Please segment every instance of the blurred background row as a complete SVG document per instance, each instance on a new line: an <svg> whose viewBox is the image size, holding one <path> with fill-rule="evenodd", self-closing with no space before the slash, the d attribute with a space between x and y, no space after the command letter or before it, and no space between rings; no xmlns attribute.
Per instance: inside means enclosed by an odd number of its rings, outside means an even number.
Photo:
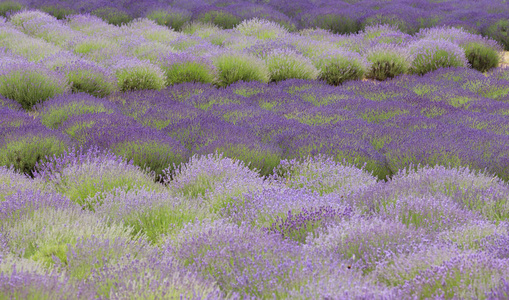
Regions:
<svg viewBox="0 0 509 300"><path fill-rule="evenodd" d="M253 0L249 1L227 0L190 1L186 0L168 1L145 0L141 1L98 1L8 0L0 2L0 15L8 15L26 8L43 10L62 20L66 15L89 13L103 19L108 23L118 25L129 22L137 18L148 18L155 21L159 24L168 26L176 30L180 30L191 22L196 21L214 24L224 29L232 29L244 20L259 18L273 21L291 31L307 28L320 28L337 33L355 33L372 24L389 24L397 26L399 30L412 35L420 29L444 25L464 28L469 32L482 34L498 41L508 48L509 40L507 35L509 4L504 1L434 1L428 0L410 1L406 0L384 1L357 0L341 1L300 0L296 1L278 0Z"/></svg>

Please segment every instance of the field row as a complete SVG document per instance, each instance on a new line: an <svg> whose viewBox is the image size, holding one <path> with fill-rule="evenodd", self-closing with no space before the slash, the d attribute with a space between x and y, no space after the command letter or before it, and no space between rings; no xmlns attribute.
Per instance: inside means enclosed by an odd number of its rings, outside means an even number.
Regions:
<svg viewBox="0 0 509 300"><path fill-rule="evenodd" d="M164 176L163 185L137 167L112 154L92 149L86 151L70 152L41 165L33 180L0 166L0 294L5 298L36 299L243 299L316 299L320 298L347 299L505 299L509 292L509 254L508 250L509 186L495 177L466 168L426 167L397 174L389 182L379 181L364 170L323 157L282 162L278 174L265 180L242 163L219 155L195 156L176 172Z"/></svg>
<svg viewBox="0 0 509 300"><path fill-rule="evenodd" d="M308 0L290 1L283 0L253 1L202 1L196 0L154 1L150 0L136 1L57 1L31 0L11 1L0 1L0 15L8 15L26 8L43 10L61 19L68 15L80 13L90 13L103 19L111 24L120 25L141 17L145 17L177 30L182 30L192 22L211 23L225 29L231 29L246 20L254 18L266 19L277 23L292 31L305 28L321 28L336 33L355 33L371 25L378 24L388 24L396 26L405 33L412 34L423 28L445 25L464 28L471 32L482 34L498 41L508 50L509 40L506 32L508 24L509 5L503 1L436 1L424 0L414 1L398 0L390 1L356 0L340 1L334 0L312 1Z"/></svg>
<svg viewBox="0 0 509 300"><path fill-rule="evenodd" d="M0 165L13 166L20 171L31 174L36 162L47 156L59 155L71 147L86 147L99 146L131 160L140 167L147 167L159 177L164 169L187 161L191 155L221 152L227 156L241 160L264 175L269 175L282 159L301 158L320 154L330 156L339 162L345 160L367 170L382 179L412 165L435 165L466 166L476 170L485 170L505 180L509 179L508 159L509 135L509 85L507 69L497 69L486 75L466 68L436 70L424 76L406 75L387 82L352 81L335 88L322 82L291 79L271 84L252 82L239 82L221 90L207 84L193 83L180 84L158 91L140 91L114 94L106 98L98 98L82 93L59 96L36 105L31 113L24 112L18 102L3 98L0 119Z"/></svg>
<svg viewBox="0 0 509 300"><path fill-rule="evenodd" d="M42 100L70 91L88 93L95 96L104 97L116 91L125 91L151 89L159 90L167 86L185 82L211 83L222 88L237 81L277 82L288 79L322 80L331 85L339 85L349 80L368 79L383 80L403 74L424 74L443 67L470 67L485 73L501 63L502 47L496 42L457 28L437 28L423 29L413 36L403 33L393 26L385 25L372 26L357 34L349 35L337 35L321 30L306 30L296 33L291 33L277 23L256 19L247 20L230 30L223 30L211 25L195 24L189 28L189 34L177 32L146 19L138 19L119 27L109 24L92 15L73 15L62 21L40 11L24 11L10 16L8 21L0 19L0 82L0 95L18 101L26 110Z"/></svg>

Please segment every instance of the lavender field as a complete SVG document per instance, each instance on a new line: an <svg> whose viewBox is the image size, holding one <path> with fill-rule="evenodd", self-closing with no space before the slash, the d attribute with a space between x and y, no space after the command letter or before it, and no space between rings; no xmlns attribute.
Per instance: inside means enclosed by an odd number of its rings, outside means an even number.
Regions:
<svg viewBox="0 0 509 300"><path fill-rule="evenodd" d="M509 69L503 56L508 54L509 4L501 1L285 1L212 1L0 1L0 299L509 299Z"/></svg>

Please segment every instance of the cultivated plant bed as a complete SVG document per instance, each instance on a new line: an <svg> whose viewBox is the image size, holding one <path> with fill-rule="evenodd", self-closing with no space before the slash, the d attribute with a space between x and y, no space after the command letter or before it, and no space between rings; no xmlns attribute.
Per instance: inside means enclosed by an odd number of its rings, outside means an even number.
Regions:
<svg viewBox="0 0 509 300"><path fill-rule="evenodd" d="M461 1L363 2L252 1L94 2L0 2L0 299L507 299L509 295L509 80L506 56L507 3Z"/></svg>

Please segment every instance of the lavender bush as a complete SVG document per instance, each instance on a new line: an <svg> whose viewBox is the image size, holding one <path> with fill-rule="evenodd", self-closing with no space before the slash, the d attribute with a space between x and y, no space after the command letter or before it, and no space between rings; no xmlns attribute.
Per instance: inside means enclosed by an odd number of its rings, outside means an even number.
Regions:
<svg viewBox="0 0 509 300"><path fill-rule="evenodd" d="M227 86L230 84L240 80L245 81L257 81L267 83L270 79L270 74L264 62L253 56L240 53L230 53L226 54L223 54L213 59L214 65L218 70L218 86Z"/></svg>
<svg viewBox="0 0 509 300"><path fill-rule="evenodd" d="M136 188L145 188L149 190L160 190L162 187L154 182L154 178L130 162L126 162L122 157L118 157L110 152L101 151L97 148L91 148L87 150L80 148L76 150L74 149L64 152L62 156L55 156L46 162L38 164L36 167L35 178L39 178L45 180L48 186L67 196L74 202L89 209L93 210L96 205L99 205L105 193L116 188L121 188L127 191Z"/></svg>
<svg viewBox="0 0 509 300"><path fill-rule="evenodd" d="M0 165L9 167L12 166L18 171L29 175L33 175L33 170L37 163L45 161L47 156L59 155L72 146L72 142L65 136L58 132L51 131L39 124L31 124L31 125L19 127L2 136L0 142Z"/></svg>
<svg viewBox="0 0 509 300"><path fill-rule="evenodd" d="M191 13L187 10L176 7L168 7L166 8L154 9L150 11L146 14L146 18L154 20L157 24L167 26L174 29L174 30L178 30L182 29L185 24L190 21L191 17Z"/></svg>
<svg viewBox="0 0 509 300"><path fill-rule="evenodd" d="M467 61L463 50L458 46L450 42L443 40L428 40L424 39L415 42L409 45L411 57L411 62L410 73L423 74L440 68L453 67L463 67L467 66Z"/></svg>
<svg viewBox="0 0 509 300"><path fill-rule="evenodd" d="M25 110L29 110L36 104L56 95L64 93L69 90L67 83L60 74L49 70L38 64L25 61L10 62L8 61L0 61L2 68L0 72L0 94L7 98L17 101Z"/></svg>

